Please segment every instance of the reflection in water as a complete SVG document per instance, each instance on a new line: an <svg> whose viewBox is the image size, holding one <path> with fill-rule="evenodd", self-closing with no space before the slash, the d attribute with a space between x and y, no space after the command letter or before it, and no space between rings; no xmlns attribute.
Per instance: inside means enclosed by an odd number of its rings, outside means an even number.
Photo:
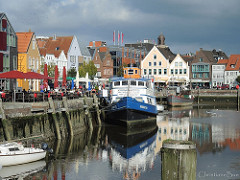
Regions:
<svg viewBox="0 0 240 180"><path fill-rule="evenodd" d="M14 166L4 167L0 170L0 179L21 179L25 177L40 171L44 169L46 165L45 161L36 161L38 162L34 162L26 164L18 165ZM34 177L36 177L35 175Z"/></svg>
<svg viewBox="0 0 240 180"><path fill-rule="evenodd" d="M239 117L240 113L233 110L201 109L195 108L177 108L171 109L166 113L160 113L157 117L157 130L142 132L126 136L120 133L121 131L110 126L105 126L95 129L92 133L88 132L74 136L73 138L67 138L63 140L54 142L48 142L49 146L54 149L54 159L47 159L46 171L41 171L37 173L38 177L45 177L45 179L132 179L161 179L161 159L160 150L162 146L162 142L166 139L183 140L190 140L195 142L197 146L197 174L196 179L215 179L209 175L219 171L227 173L226 171L236 174L239 170L240 151L240 124ZM27 179L33 179L33 175L29 175ZM211 177L203 177L208 175Z"/></svg>
<svg viewBox="0 0 240 180"><path fill-rule="evenodd" d="M155 156L154 152L156 140L156 134L157 128L155 127L154 129L145 131L137 132L133 134L129 135L123 134L115 129L114 128L108 129L107 134L109 138L109 143L111 147L110 156L111 156L110 160L111 166L114 171L123 172L123 179L136 179L140 178L141 174L142 173L151 169L152 169L154 161Z"/></svg>

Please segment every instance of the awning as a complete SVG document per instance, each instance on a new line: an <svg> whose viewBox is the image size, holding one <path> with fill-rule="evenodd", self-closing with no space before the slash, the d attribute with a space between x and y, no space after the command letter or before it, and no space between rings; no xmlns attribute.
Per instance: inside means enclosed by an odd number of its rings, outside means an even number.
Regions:
<svg viewBox="0 0 240 180"><path fill-rule="evenodd" d="M25 73L15 70L11 71L5 72L4 73L0 73L0 79L51 79L53 78L37 73L33 72L29 72Z"/></svg>

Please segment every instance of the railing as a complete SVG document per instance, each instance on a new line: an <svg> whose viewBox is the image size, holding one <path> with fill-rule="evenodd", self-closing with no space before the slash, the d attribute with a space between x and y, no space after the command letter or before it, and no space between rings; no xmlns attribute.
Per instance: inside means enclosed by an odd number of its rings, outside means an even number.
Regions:
<svg viewBox="0 0 240 180"><path fill-rule="evenodd" d="M50 97L54 100L62 100L62 99L64 96L68 98L66 99L75 99L84 96L84 95L89 96L93 96L93 94L91 91L87 91L85 92L53 92L55 93L51 92L46 93L42 92L29 92L31 93L25 92L13 92L1 93L0 97L1 95L2 102L39 102L48 101L49 96Z"/></svg>

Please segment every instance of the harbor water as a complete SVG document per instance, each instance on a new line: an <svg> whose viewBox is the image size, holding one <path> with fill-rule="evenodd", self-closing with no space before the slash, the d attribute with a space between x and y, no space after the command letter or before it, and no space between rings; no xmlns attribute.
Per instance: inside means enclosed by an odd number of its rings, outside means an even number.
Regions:
<svg viewBox="0 0 240 180"><path fill-rule="evenodd" d="M240 112L234 109L228 108L204 107L188 107L184 108L173 108L163 113L159 113L156 120L157 124L156 128L144 130L144 128L134 132L124 133L119 127L107 125L95 129L91 132L87 132L77 135L72 138L67 138L60 141L52 141L48 142L49 146L53 149L53 154L45 160L33 163L30 165L21 165L14 167L14 171L9 167L3 167L0 171L1 180L5 177L16 178L31 179L76 180L117 180L123 179L156 180L163 179L170 173L176 173L171 171L177 168L179 175L184 174L184 177L191 177L191 179L203 180L240 179ZM180 164L188 168L176 167L176 164L162 161L161 152L163 141L169 139L187 141L193 141L196 145L196 152L197 158L191 158L185 152L184 156L187 161L181 161L186 165ZM187 173L191 173L191 176L187 176ZM177 179L182 178L176 175ZM186 172L180 172L186 170Z"/></svg>

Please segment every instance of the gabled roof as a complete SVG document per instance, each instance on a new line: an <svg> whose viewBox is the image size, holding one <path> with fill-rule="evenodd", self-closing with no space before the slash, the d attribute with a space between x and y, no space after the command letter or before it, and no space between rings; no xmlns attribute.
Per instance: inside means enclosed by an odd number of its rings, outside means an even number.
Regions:
<svg viewBox="0 0 240 180"><path fill-rule="evenodd" d="M196 52L196 56L201 52L210 62L215 63L218 61L215 59L212 51L210 51L199 49L201 50Z"/></svg>
<svg viewBox="0 0 240 180"><path fill-rule="evenodd" d="M159 51L163 54L166 59L169 59L169 62L172 62L176 56L176 54L175 54L171 51L169 47L164 47L164 48L157 46L159 47L157 47Z"/></svg>
<svg viewBox="0 0 240 180"><path fill-rule="evenodd" d="M6 18L5 19L7 20L12 32L15 34L14 28L12 26L5 13L0 13L0 19Z"/></svg>
<svg viewBox="0 0 240 180"><path fill-rule="evenodd" d="M230 55L230 58L229 59L225 70L228 71L240 71L240 54L235 54L237 55Z"/></svg>
<svg viewBox="0 0 240 180"><path fill-rule="evenodd" d="M26 53L27 52L29 47L34 34L33 32L17 32L16 34L18 38L18 43L17 41L18 47L18 52L22 53Z"/></svg>
<svg viewBox="0 0 240 180"><path fill-rule="evenodd" d="M45 50L40 50L41 54L45 56L47 54L54 54L56 58L57 57L61 54L62 50L63 51L66 57L72 42L73 38L73 36L65 36L61 37L54 37L56 38L51 37L48 39L47 39L45 44L44 45L43 49L47 49L44 51ZM44 54L41 53L46 53Z"/></svg>

